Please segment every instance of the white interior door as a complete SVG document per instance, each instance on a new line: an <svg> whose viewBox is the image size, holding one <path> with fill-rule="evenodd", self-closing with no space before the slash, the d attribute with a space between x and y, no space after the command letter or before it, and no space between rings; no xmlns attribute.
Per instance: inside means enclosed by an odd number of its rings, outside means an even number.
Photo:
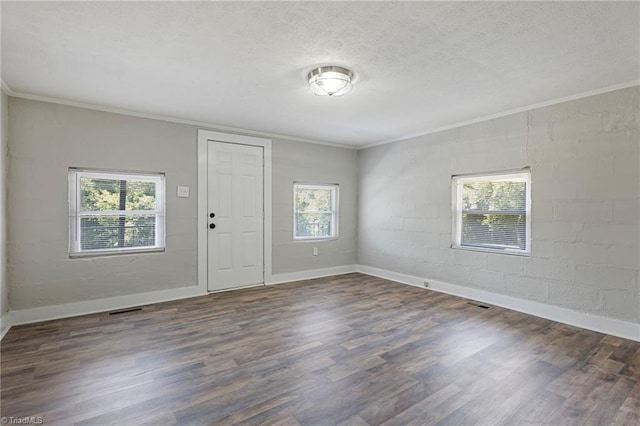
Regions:
<svg viewBox="0 0 640 426"><path fill-rule="evenodd" d="M208 202L208 291L214 291L255 285L264 283L264 224L263 147L220 142L208 141Z"/></svg>

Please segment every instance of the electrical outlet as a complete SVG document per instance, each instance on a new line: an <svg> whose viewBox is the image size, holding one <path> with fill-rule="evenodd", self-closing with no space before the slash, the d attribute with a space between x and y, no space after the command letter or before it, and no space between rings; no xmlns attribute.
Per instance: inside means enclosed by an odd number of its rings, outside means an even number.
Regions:
<svg viewBox="0 0 640 426"><path fill-rule="evenodd" d="M429 286L429 282L425 280L424 282L423 280L423 284L425 288L428 288Z"/></svg>
<svg viewBox="0 0 640 426"><path fill-rule="evenodd" d="M191 189L187 186L177 186L177 197L182 198L188 198L189 196L189 189Z"/></svg>
<svg viewBox="0 0 640 426"><path fill-rule="evenodd" d="M313 247L312 254L313 256L317 256L319 254L318 249L317 247Z"/></svg>

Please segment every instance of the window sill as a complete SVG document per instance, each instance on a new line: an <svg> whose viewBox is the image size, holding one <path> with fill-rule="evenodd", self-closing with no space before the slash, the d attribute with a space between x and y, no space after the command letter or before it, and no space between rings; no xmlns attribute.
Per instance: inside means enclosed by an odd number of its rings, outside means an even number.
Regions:
<svg viewBox="0 0 640 426"><path fill-rule="evenodd" d="M300 238L296 238L294 237L293 241L296 242L314 242L333 241L338 240L338 237L318 237Z"/></svg>
<svg viewBox="0 0 640 426"><path fill-rule="evenodd" d="M97 251L89 252L73 253L69 253L69 259L84 258L104 257L119 256L134 255L141 254L158 253L165 252L165 248L145 248L143 249L129 249L114 251Z"/></svg>
<svg viewBox="0 0 640 426"><path fill-rule="evenodd" d="M454 249L459 250L472 251L486 253L500 254L507 255L525 257L530 257L531 255L530 251L520 251L510 250L496 249L468 246L452 245L451 248Z"/></svg>

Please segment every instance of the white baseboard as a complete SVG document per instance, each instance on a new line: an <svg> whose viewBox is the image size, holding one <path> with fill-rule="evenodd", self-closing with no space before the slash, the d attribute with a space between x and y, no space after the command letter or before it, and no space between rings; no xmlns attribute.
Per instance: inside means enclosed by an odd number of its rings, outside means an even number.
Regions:
<svg viewBox="0 0 640 426"><path fill-rule="evenodd" d="M640 324L594 315L533 301L429 279L429 289L502 307L567 324L640 342ZM0 341L12 326L89 314L206 295L198 286L180 288L93 300L22 310L11 310L0 317ZM358 272L422 288L425 278L404 274L363 265L345 265L337 267L287 273L273 275L267 285L271 285L336 275Z"/></svg>
<svg viewBox="0 0 640 426"><path fill-rule="evenodd" d="M193 297L205 295L209 292L204 292L197 286L143 293L57 305L21 310L12 310L1 316L0 323L0 341L12 326L71 317L157 303ZM346 265L337 267L289 273L273 275L267 285L277 284L294 281L309 279L355 272L355 265Z"/></svg>
<svg viewBox="0 0 640 426"><path fill-rule="evenodd" d="M0 340L7 333L11 326L38 322L71 317L157 303L205 295L209 293L203 291L197 286L187 287L151 292L71 303L20 310L11 310L0 318ZM267 285L278 284L288 282L355 272L355 265L346 265L337 267L281 274L273 275Z"/></svg>
<svg viewBox="0 0 640 426"><path fill-rule="evenodd" d="M422 288L424 289L423 282L428 279L429 289L498 306L574 326L624 338L640 342L640 324L625 321L586 313L525 299L467 287L395 272L363 265L356 265L356 271L362 273Z"/></svg>
<svg viewBox="0 0 640 426"><path fill-rule="evenodd" d="M11 323L10 312L5 312L0 318L0 341L1 341L3 337L4 337L11 327L12 325Z"/></svg>
<svg viewBox="0 0 640 426"><path fill-rule="evenodd" d="M265 283L267 285L272 285L286 283L296 281L318 278L329 276L346 274L356 272L356 265L345 265L335 267L312 270L278 274L272 275L271 280Z"/></svg>
<svg viewBox="0 0 640 426"><path fill-rule="evenodd" d="M135 294L64 304L21 310L12 310L8 313L10 326L44 321L77 316L108 311L187 298L205 295L198 286L187 287ZM5 320L4 315L1 322L4 327Z"/></svg>

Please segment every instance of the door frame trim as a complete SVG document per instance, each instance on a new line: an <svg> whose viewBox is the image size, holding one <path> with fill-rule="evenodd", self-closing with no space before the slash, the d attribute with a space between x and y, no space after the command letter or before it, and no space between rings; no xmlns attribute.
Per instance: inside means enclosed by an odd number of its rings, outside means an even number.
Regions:
<svg viewBox="0 0 640 426"><path fill-rule="evenodd" d="M264 264L263 285L272 281L272 141L269 139L211 131L198 128L197 145L197 243L197 280L199 289L204 293L208 293L208 243L207 233L201 231L207 229L207 215L208 179L207 175L208 163L208 141L231 143L262 147L263 151L264 166L263 171L264 175L263 183L264 189L263 200L264 208L263 229L264 235L263 244Z"/></svg>

